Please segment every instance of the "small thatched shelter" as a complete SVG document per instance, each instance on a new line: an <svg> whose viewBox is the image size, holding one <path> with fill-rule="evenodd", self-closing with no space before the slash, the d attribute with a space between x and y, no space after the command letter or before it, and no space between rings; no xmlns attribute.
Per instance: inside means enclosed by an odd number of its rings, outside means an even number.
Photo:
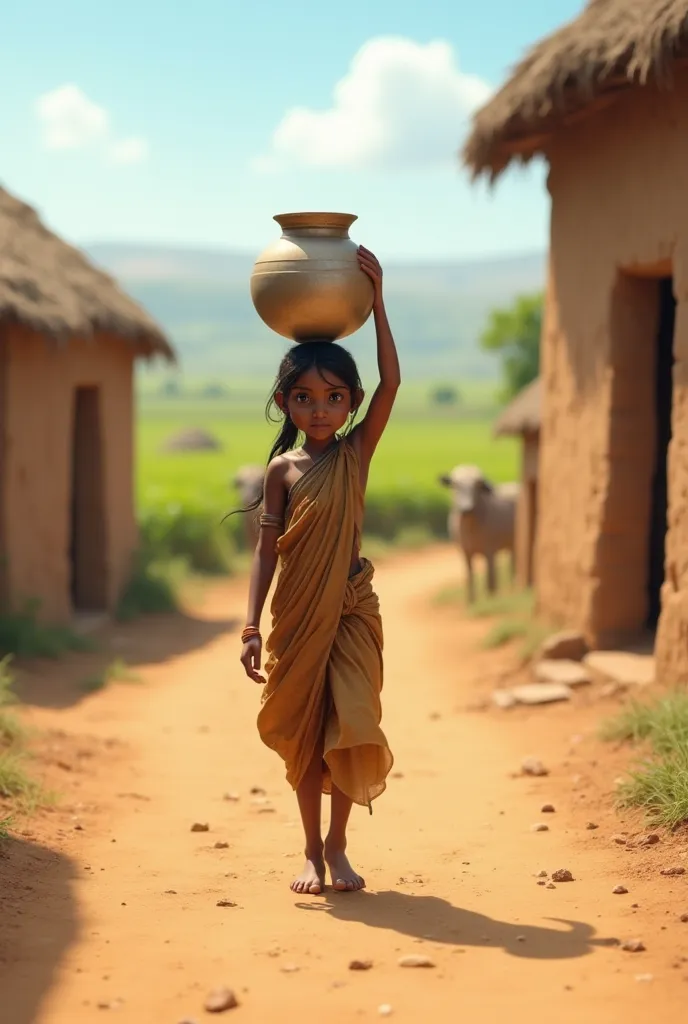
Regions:
<svg viewBox="0 0 688 1024"><path fill-rule="evenodd" d="M549 163L548 187L552 200L548 278L541 344L542 415L539 478L539 521L536 551L538 604L543 613L583 629L592 646L609 647L658 624L655 649L658 675L666 681L688 681L688 339L688 0L591 0L579 17L534 47L505 84L477 114L463 156L473 175L496 179L510 163L542 154Z"/></svg>
<svg viewBox="0 0 688 1024"><path fill-rule="evenodd" d="M529 384L505 407L494 426L494 434L498 437L520 437L522 441L521 456L521 482L516 518L515 562L517 579L521 586L528 587L533 584L535 575L534 556L535 539L537 534L537 501L539 453L541 381L537 378Z"/></svg>
<svg viewBox="0 0 688 1024"><path fill-rule="evenodd" d="M65 622L75 610L108 610L114 606L127 575L137 539L133 495L133 373L135 357L160 355L173 361L173 352L159 327L106 274L92 266L82 253L63 242L43 225L34 210L0 188L0 601L3 607L21 608L26 601L38 601L42 618Z"/></svg>

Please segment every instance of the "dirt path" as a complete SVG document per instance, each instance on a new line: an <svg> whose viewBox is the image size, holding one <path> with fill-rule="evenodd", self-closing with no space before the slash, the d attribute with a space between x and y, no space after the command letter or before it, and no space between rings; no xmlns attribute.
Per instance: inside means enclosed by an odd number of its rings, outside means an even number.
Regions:
<svg viewBox="0 0 688 1024"><path fill-rule="evenodd" d="M222 584L209 591L193 624L140 624L115 638L124 657L142 666L143 686L117 684L64 710L37 708L31 712L36 725L65 729L76 763L64 766L76 806L71 817L60 811L43 818L10 850L9 863L23 870L0 926L2 1024L86 1024L110 1013L124 1024L169 1024L213 1019L202 1009L206 992L220 983L234 987L242 1005L226 1019L291 1022L319 1018L334 1022L378 1019L378 1006L389 1003L398 1021L576 1022L636 1024L659 1014L663 1024L683 1019L688 971L671 965L686 948L688 925L663 929L665 903L640 921L630 901L644 905L643 895L612 896L618 855L580 830L575 812L559 806L547 833L531 833L544 798L559 800L568 788L562 780L514 780L510 775L539 733L544 751L552 748L550 729L566 734L561 716L509 720L465 712L464 682L475 663L475 623L461 622L455 610L437 611L428 600L458 572L453 553L440 549L385 564L377 575L386 627L385 727L396 757L395 776L371 816L356 810L351 831L351 857L369 881L366 894L295 897L287 886L300 861L301 842L294 798L285 785L280 761L260 744L254 725L259 695L238 669L236 627L243 613L243 586ZM536 885L535 872L570 866L577 881L550 889ZM607 941L642 934L648 952L627 954ZM433 958L435 969L403 969L397 958L417 952ZM374 961L366 973L347 970L352 958ZM191 832L193 822L209 822L210 832ZM237 905L219 908L221 898Z"/></svg>

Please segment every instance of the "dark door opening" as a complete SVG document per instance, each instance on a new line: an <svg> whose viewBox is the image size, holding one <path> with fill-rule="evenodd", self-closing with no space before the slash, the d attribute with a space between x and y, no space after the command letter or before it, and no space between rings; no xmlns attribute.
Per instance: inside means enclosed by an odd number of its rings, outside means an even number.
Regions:
<svg viewBox="0 0 688 1024"><path fill-rule="evenodd" d="M78 611L103 611L107 605L105 506L103 487L103 462L100 399L100 390L96 387L77 387L74 394L72 448L71 517L70 559L71 563L71 596L73 608Z"/></svg>
<svg viewBox="0 0 688 1024"><path fill-rule="evenodd" d="M673 348L676 302L673 292L673 278L667 277L659 280L659 322L655 350L655 405L656 441L649 542L648 591L648 627L655 629L661 609L661 587L664 580L665 545L667 527L668 496L667 491L668 470L667 461L671 430L674 356Z"/></svg>

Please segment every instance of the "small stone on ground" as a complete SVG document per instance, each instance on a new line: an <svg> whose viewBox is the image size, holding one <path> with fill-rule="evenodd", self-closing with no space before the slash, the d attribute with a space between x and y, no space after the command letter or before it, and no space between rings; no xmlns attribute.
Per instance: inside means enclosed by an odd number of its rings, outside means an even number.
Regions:
<svg viewBox="0 0 688 1024"><path fill-rule="evenodd" d="M365 971L371 969L373 965L372 960L352 959L349 964L349 970L358 971Z"/></svg>
<svg viewBox="0 0 688 1024"><path fill-rule="evenodd" d="M566 882L572 882L574 879L572 874L570 870L566 869L559 869L552 874L552 881L561 883Z"/></svg>
<svg viewBox="0 0 688 1024"><path fill-rule="evenodd" d="M673 866L661 870L660 874L664 876L671 876L669 877L684 875L686 872L686 868L682 866Z"/></svg>
<svg viewBox="0 0 688 1024"><path fill-rule="evenodd" d="M623 941L620 948L624 951L633 952L633 953L645 951L646 948L641 939L632 939Z"/></svg>
<svg viewBox="0 0 688 1024"><path fill-rule="evenodd" d="M536 823L531 826L531 832L545 832L549 831L549 826L543 823Z"/></svg>
<svg viewBox="0 0 688 1024"><path fill-rule="evenodd" d="M620 895L628 893L628 889L622 885L618 885L611 891L615 894Z"/></svg>
<svg viewBox="0 0 688 1024"><path fill-rule="evenodd" d="M554 805L548 803L543 805L541 809L541 813L555 813L555 809Z"/></svg>
<svg viewBox="0 0 688 1024"><path fill-rule="evenodd" d="M543 660L536 664L533 671L535 679L538 683L551 684L562 684L575 687L589 684L591 680L591 675L588 669L577 661L567 660Z"/></svg>
<svg viewBox="0 0 688 1024"><path fill-rule="evenodd" d="M202 823L196 822L192 824L191 829L192 832L205 832L209 831L209 823Z"/></svg>
<svg viewBox="0 0 688 1024"><path fill-rule="evenodd" d="M588 651L588 647L582 634L575 631L560 631L545 639L540 648L538 655L539 659L568 660L579 662L584 658Z"/></svg>
<svg viewBox="0 0 688 1024"><path fill-rule="evenodd" d="M430 968L436 966L433 960L425 955L417 954L411 954L399 958L398 963L400 967L423 968Z"/></svg>
<svg viewBox="0 0 688 1024"><path fill-rule="evenodd" d="M210 992L205 1001L204 1008L208 1013L218 1013L235 1008L239 1005L236 997L233 991L226 987L222 987Z"/></svg>
<svg viewBox="0 0 688 1024"><path fill-rule="evenodd" d="M522 763L521 770L524 775L539 777L540 776L547 776L549 771L540 760L534 757L527 757Z"/></svg>

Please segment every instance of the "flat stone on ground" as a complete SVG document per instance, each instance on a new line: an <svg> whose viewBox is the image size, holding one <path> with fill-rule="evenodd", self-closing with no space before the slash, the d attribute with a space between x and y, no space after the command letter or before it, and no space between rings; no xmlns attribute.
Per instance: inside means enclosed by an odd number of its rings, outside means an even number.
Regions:
<svg viewBox="0 0 688 1024"><path fill-rule="evenodd" d="M588 648L583 635L575 631L560 631L547 638L540 647L538 658L545 659L562 659L580 662L587 653Z"/></svg>
<svg viewBox="0 0 688 1024"><path fill-rule="evenodd" d="M638 654L622 651L593 651L586 655L582 663L593 673L602 677L609 682L618 684L622 686L643 686L651 684L655 678L655 661L653 656L648 654Z"/></svg>
<svg viewBox="0 0 688 1024"><path fill-rule="evenodd" d="M591 683L591 676L589 670L579 662L566 659L545 659L538 662L534 668L534 676L537 682L544 683L558 683L573 686L585 685Z"/></svg>
<svg viewBox="0 0 688 1024"><path fill-rule="evenodd" d="M568 686L558 683L535 683L533 684L524 684L513 688L511 692L518 702L527 705L535 705L571 699L571 691Z"/></svg>

